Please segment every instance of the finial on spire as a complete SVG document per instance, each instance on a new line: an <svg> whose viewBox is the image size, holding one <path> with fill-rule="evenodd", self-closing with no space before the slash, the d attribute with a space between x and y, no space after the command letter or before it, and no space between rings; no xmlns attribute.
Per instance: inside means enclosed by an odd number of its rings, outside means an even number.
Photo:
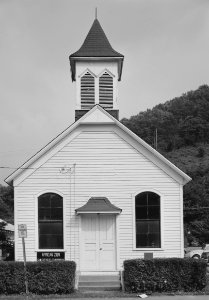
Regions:
<svg viewBox="0 0 209 300"><path fill-rule="evenodd" d="M97 6L95 9L95 19L97 19Z"/></svg>

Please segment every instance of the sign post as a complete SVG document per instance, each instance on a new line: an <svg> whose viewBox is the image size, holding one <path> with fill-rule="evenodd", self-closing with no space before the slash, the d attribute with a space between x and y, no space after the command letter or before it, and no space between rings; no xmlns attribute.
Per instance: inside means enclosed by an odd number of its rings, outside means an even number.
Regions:
<svg viewBox="0 0 209 300"><path fill-rule="evenodd" d="M25 281L26 293L27 297L29 293L28 286L27 272L26 265L26 259L25 242L25 238L27 238L27 228L26 224L21 224L19 225L18 226L18 232L19 238L22 238L23 255L24 261L24 275Z"/></svg>

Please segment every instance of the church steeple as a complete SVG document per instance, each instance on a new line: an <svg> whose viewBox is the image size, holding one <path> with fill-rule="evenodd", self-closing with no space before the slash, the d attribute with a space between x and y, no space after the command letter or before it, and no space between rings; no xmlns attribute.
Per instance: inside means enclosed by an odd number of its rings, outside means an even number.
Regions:
<svg viewBox="0 0 209 300"><path fill-rule="evenodd" d="M112 48L97 18L96 17L80 49L74 53L70 55L69 60L70 58L72 81L76 81L77 89L76 120L84 114L96 104L99 104L115 117L118 118L117 89L117 82L121 80L122 68L124 56Z"/></svg>

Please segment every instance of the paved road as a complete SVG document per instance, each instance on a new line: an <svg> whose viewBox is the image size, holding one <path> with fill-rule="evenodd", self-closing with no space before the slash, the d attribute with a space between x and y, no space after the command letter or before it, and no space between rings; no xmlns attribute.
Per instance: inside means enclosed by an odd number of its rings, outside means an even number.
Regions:
<svg viewBox="0 0 209 300"><path fill-rule="evenodd" d="M209 295L193 295L195 296L190 295L174 296L160 295L162 296L149 296L146 298L144 299L159 300L209 300ZM124 300L133 300L134 298L141 299L140 297L128 297L130 298L120 297L111 298L105 297L99 297L97 298L94 297L90 298L73 298L79 300L97 300L101 299L106 300L106 299L113 300L121 299ZM50 300L60 299L65 300L73 299L69 295L69 298L51 298ZM43 299L44 300L44 297ZM46 300L46 297L45 299Z"/></svg>
<svg viewBox="0 0 209 300"><path fill-rule="evenodd" d="M36 296L28 297L21 295L23 296L18 295L17 297L13 296L0 296L0 300L50 300L56 300L60 299L61 300L70 300L68 299L75 300L98 300L100 299L105 300L109 299L110 300L117 300L121 299L124 300L128 300L141 299L141 298L136 296L128 297L123 297L125 296L119 297L110 297L106 296L105 298L104 294L102 297L85 297L84 295L81 297L73 297L70 295L66 296L66 297L62 295L62 296L53 297L46 296L42 298L41 296ZM209 300L209 295L176 295L172 296L164 295L157 296L153 295L143 299L152 300Z"/></svg>

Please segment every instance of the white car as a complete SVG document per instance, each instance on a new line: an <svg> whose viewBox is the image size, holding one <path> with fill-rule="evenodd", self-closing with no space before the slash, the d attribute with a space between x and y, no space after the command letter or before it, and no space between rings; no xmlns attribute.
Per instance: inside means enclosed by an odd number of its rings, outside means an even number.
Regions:
<svg viewBox="0 0 209 300"><path fill-rule="evenodd" d="M185 257L189 258L200 259L203 252L209 251L209 244L205 244L202 248L197 248L199 247L195 248L194 247L192 248L186 248L185 251Z"/></svg>

